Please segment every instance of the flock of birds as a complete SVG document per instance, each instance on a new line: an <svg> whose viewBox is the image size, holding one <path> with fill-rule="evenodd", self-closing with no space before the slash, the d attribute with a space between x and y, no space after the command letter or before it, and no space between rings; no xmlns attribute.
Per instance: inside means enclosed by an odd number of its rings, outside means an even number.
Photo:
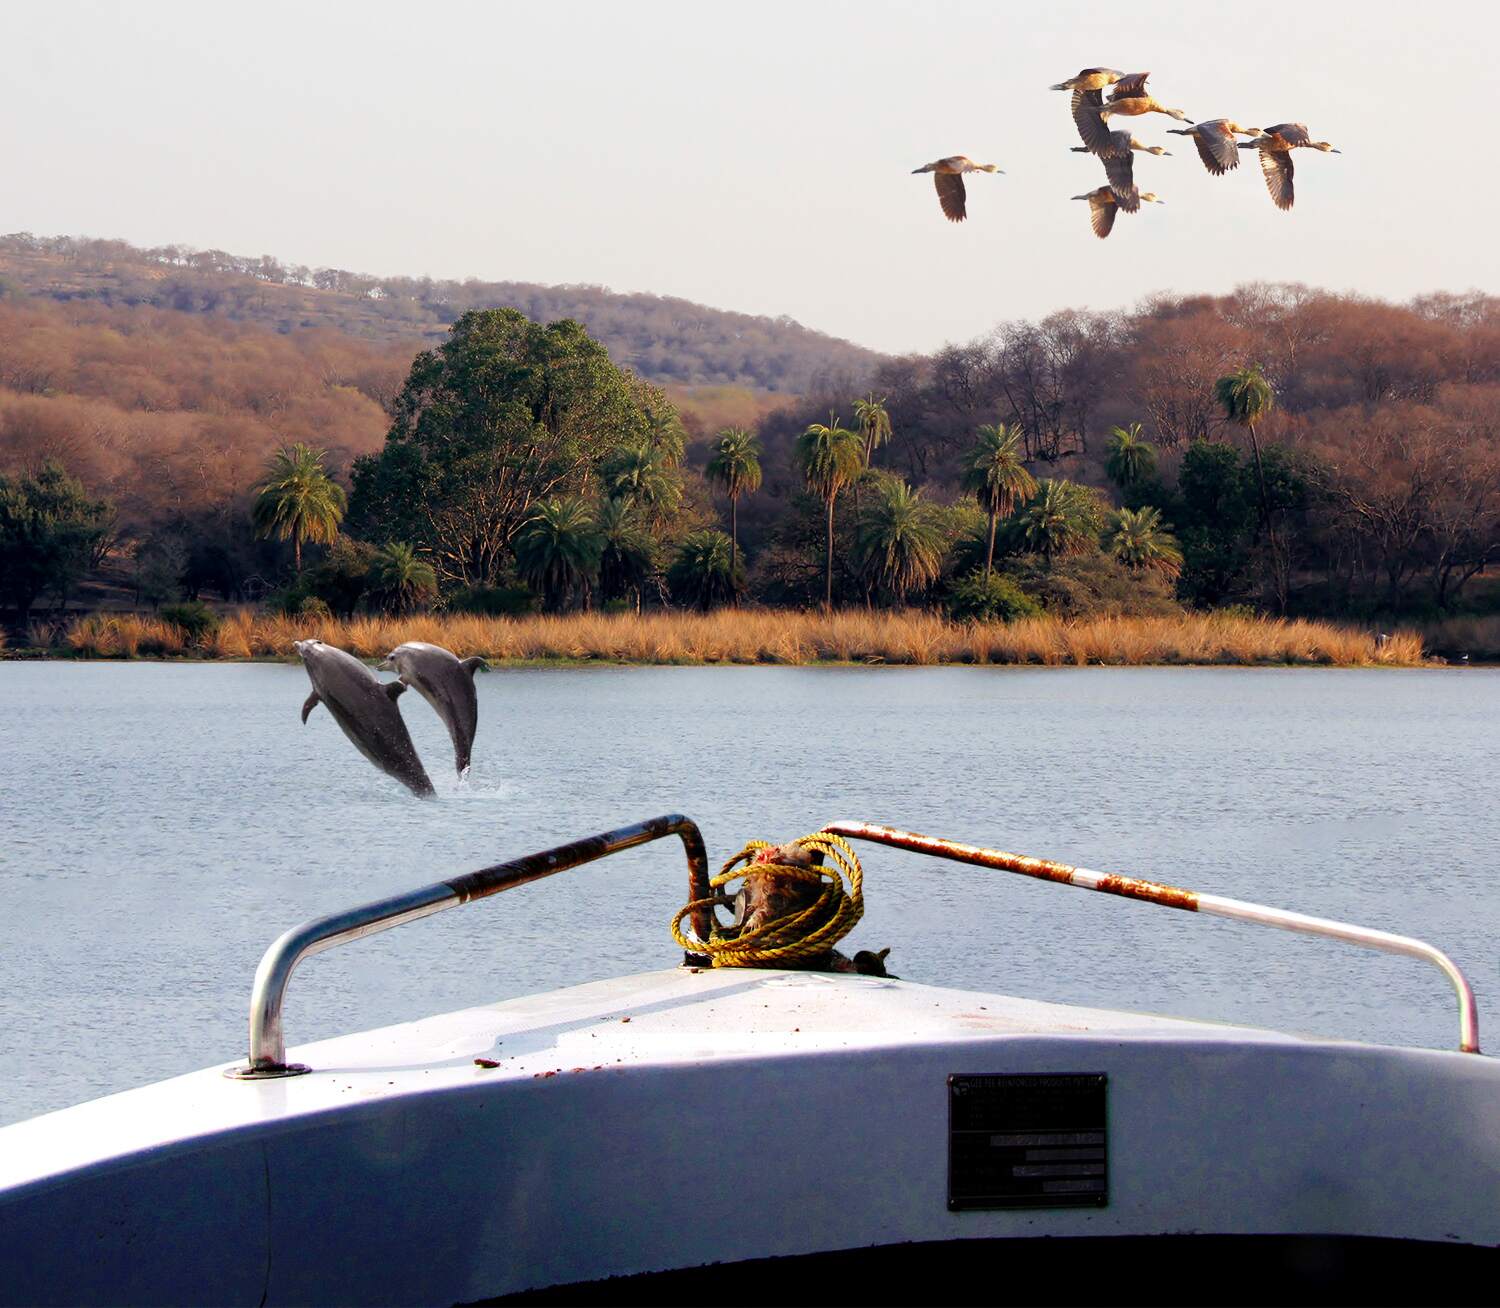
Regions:
<svg viewBox="0 0 1500 1308"><path fill-rule="evenodd" d="M1181 110L1165 106L1145 89L1149 73L1126 74L1112 69L1088 68L1050 89L1071 92L1071 115L1083 144L1072 151L1095 155L1104 166L1108 184L1072 198L1089 202L1091 227L1100 240L1109 237L1117 212L1137 213L1142 202L1164 203L1154 192L1140 192L1134 180L1134 153L1139 152L1160 156L1171 153L1162 147L1146 145L1128 131L1111 129L1111 119L1159 113L1191 125L1168 133L1191 137L1208 173L1219 177L1239 166L1239 150L1256 149L1269 194L1278 208L1289 211L1294 202L1292 150L1303 148L1339 153L1329 142L1312 140L1306 124L1286 122L1265 128L1244 127L1226 117L1194 122ZM952 222L966 219L965 173L1002 171L994 164L979 164L962 155L940 159L912 171L916 174L932 172L942 212Z"/></svg>

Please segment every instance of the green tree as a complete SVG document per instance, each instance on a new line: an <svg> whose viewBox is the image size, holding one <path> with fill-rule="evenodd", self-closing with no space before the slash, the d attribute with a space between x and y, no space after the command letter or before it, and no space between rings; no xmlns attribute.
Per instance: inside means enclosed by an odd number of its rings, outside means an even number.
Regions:
<svg viewBox="0 0 1500 1308"><path fill-rule="evenodd" d="M864 466L872 466L874 451L888 443L894 433L884 397L876 398L872 393L854 403L856 425L864 443L863 452Z"/></svg>
<svg viewBox="0 0 1500 1308"><path fill-rule="evenodd" d="M830 414L829 424L810 424L798 439L794 448L794 461L812 492L824 503L826 513L825 586L824 609L831 611L835 504L838 494L858 477L864 466L860 439L856 433L840 426L837 416Z"/></svg>
<svg viewBox="0 0 1500 1308"><path fill-rule="evenodd" d="M988 517L988 537L984 573L987 578L992 570L997 522L1001 516L1010 516L1017 504L1035 495L1038 484L1024 466L1019 444L1021 432L1001 424L979 427L977 443L970 451L963 468L961 484L964 491L973 494Z"/></svg>
<svg viewBox="0 0 1500 1308"><path fill-rule="evenodd" d="M599 578L601 597L604 601L624 599L633 596L636 609L640 610L642 593L656 569L656 543L647 527L640 521L637 511L629 501L611 499L603 502L596 515L600 550L599 563Z"/></svg>
<svg viewBox="0 0 1500 1308"><path fill-rule="evenodd" d="M1257 496L1251 473L1242 463L1240 453L1229 443L1195 440L1184 454L1179 471L1177 497L1171 511L1185 560L1177 589L1184 599L1203 606L1217 606L1243 592L1243 578L1251 557L1251 543L1258 517Z"/></svg>
<svg viewBox="0 0 1500 1308"><path fill-rule="evenodd" d="M690 534L679 547L677 555L668 571L668 584L678 602L693 603L705 611L718 604L733 602L743 587L743 580L733 566L730 538L720 531L702 530Z"/></svg>
<svg viewBox="0 0 1500 1308"><path fill-rule="evenodd" d="M903 602L913 589L928 585L941 574L946 544L939 514L902 480L892 480L881 484L872 502L860 513L857 537L861 568L867 577Z"/></svg>
<svg viewBox="0 0 1500 1308"><path fill-rule="evenodd" d="M738 428L726 428L719 433L714 445L714 452L705 469L708 481L723 490L731 504L731 569L737 568L737 504L740 496L758 491L763 483L759 441L753 434Z"/></svg>
<svg viewBox="0 0 1500 1308"><path fill-rule="evenodd" d="M1157 508L1148 506L1136 511L1124 509L1117 512L1105 543L1108 552L1126 566L1137 570L1149 568L1173 579L1179 574L1183 565L1183 556L1176 540L1166 529Z"/></svg>
<svg viewBox="0 0 1500 1308"><path fill-rule="evenodd" d="M543 595L551 607L564 608L575 602L588 603L591 585L599 564L602 543L588 502L576 495L540 500L515 536L515 558L520 577Z"/></svg>
<svg viewBox="0 0 1500 1308"><path fill-rule="evenodd" d="M372 545L340 535L329 547L322 559L299 575L281 598L281 604L294 606L305 598L321 599L332 614L343 618L351 617L374 584L374 570L379 551Z"/></svg>
<svg viewBox="0 0 1500 1308"><path fill-rule="evenodd" d="M355 462L350 529L367 538L407 540L425 551L442 578L466 586L494 586L502 580L519 531L541 501L587 492L609 453L619 447L669 440L676 413L661 391L613 365L603 347L569 319L540 326L511 309L463 313L440 348L418 354L395 405L393 420L382 451Z"/></svg>
<svg viewBox="0 0 1500 1308"><path fill-rule="evenodd" d="M1103 511L1096 494L1087 488L1064 479L1044 479L1038 483L1038 491L1018 514L1017 523L1025 549L1040 555L1049 564L1057 557L1084 552L1096 545L1103 526Z"/></svg>
<svg viewBox="0 0 1500 1308"><path fill-rule="evenodd" d="M375 556L370 566L370 590L382 608L399 613L406 613L436 598L438 587L436 574L431 565L420 558L412 546L404 542L388 542Z"/></svg>
<svg viewBox="0 0 1500 1308"><path fill-rule="evenodd" d="M277 449L269 464L266 481L255 489L255 500L252 514L258 535L293 541L295 571L301 573L302 546L305 541L330 543L337 537L347 504L345 492L328 474L324 466L325 452L301 443Z"/></svg>
<svg viewBox="0 0 1500 1308"><path fill-rule="evenodd" d="M1154 473L1156 464L1155 449L1142 435L1141 423L1131 423L1128 428L1117 426L1112 427L1107 441L1105 470L1110 479L1123 490L1142 483Z"/></svg>
<svg viewBox="0 0 1500 1308"><path fill-rule="evenodd" d="M39 596L50 591L63 600L97 558L101 544L112 537L115 519L114 507L106 500L90 500L81 482L69 475L61 465L50 461L34 474L9 478L0 475L0 594L11 603L22 625Z"/></svg>
<svg viewBox="0 0 1500 1308"><path fill-rule="evenodd" d="M158 532L136 543L133 553L135 596L135 603L148 602L155 611L164 601L178 597L188 558L187 548L175 533Z"/></svg>

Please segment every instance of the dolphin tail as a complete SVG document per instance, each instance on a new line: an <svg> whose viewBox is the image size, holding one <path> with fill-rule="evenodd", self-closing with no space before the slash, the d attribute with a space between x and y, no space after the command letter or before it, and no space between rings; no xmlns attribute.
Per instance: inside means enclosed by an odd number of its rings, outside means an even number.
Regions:
<svg viewBox="0 0 1500 1308"><path fill-rule="evenodd" d="M461 661L460 666L472 676L479 670L489 671L489 665L483 657L474 656Z"/></svg>
<svg viewBox="0 0 1500 1308"><path fill-rule="evenodd" d="M308 697L302 706L301 715L301 722L305 724L311 712L321 701L318 693L315 689Z"/></svg>

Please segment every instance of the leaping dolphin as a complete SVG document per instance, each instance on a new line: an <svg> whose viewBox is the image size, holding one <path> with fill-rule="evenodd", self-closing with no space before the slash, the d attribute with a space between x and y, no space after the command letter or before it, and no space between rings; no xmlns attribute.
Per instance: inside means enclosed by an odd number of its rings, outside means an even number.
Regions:
<svg viewBox="0 0 1500 1308"><path fill-rule="evenodd" d="M346 652L312 638L294 643L314 688L301 708L303 724L317 704L324 703L346 736L372 764L408 787L418 796L429 797L436 792L419 758L396 702L407 687L401 682L382 683L367 666Z"/></svg>
<svg viewBox="0 0 1500 1308"><path fill-rule="evenodd" d="M477 696L473 678L475 671L489 667L483 658L473 657L461 660L445 648L416 640L397 646L379 665L381 670L396 671L402 683L415 689L434 709L447 727L454 746L456 767L460 776L468 770L477 723Z"/></svg>

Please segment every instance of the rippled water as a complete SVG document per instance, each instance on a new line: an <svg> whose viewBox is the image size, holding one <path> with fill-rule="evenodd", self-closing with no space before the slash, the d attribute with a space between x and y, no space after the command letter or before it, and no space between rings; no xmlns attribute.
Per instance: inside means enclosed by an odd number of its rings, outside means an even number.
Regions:
<svg viewBox="0 0 1500 1308"><path fill-rule="evenodd" d="M716 862L752 837L789 838L837 817L865 818L1415 934L1447 948L1476 984L1482 1010L1499 995L1495 751L1500 672L1189 669L939 669L605 668L498 671L480 679L480 729L471 778L457 781L443 727L415 695L402 705L440 796L423 803L364 763L323 710L298 725L308 681L299 666L0 663L0 1057L0 1120L11 1120L242 1055L250 978L266 944L298 921L659 812L682 811L699 821ZM866 847L867 911L852 947L893 946L892 970L912 979L1375 1040L1453 1046L1457 1021L1448 983L1424 964ZM289 1043L678 961L666 923L685 896L685 869L676 843L646 848L319 956L298 970L286 1009Z"/></svg>

